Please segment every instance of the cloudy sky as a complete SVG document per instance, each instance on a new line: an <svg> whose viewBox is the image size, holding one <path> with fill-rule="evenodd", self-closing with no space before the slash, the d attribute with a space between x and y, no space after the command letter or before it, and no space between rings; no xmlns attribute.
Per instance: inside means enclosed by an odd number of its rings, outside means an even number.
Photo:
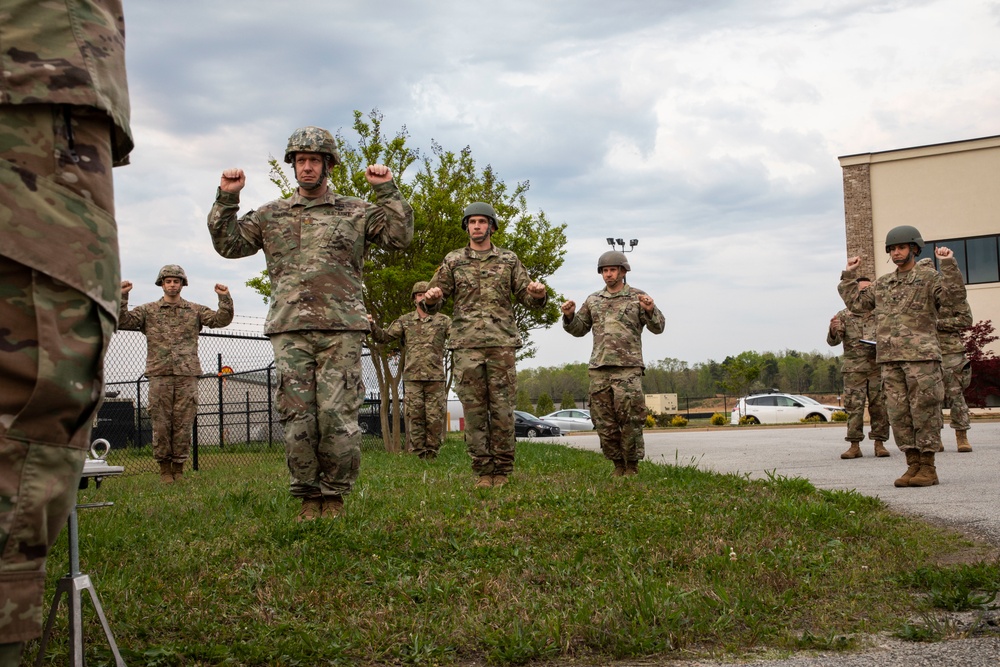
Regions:
<svg viewBox="0 0 1000 667"><path fill-rule="evenodd" d="M529 180L528 206L567 226L567 261L549 282L556 291L578 302L602 285L595 266L609 236L637 239L628 281L652 294L668 319L664 334L644 336L646 363L670 357L694 363L747 351L824 350L827 321L841 306L835 286L845 260L841 170L836 157L1000 134L1000 3L975 0L805 0L770 2L711 0L384 1L380 2L243 0L236 2L126 0L127 52L135 148L130 166L115 171L124 278L134 281L133 305L162 295L152 283L159 265L180 262L193 282L183 295L193 301L215 304L214 282L230 285L240 314L263 318L267 307L242 283L265 267L263 256L228 261L215 255L204 223L223 168L240 166L248 173L242 211L278 196L268 177L267 159L281 154L291 130L309 124L349 132L353 110L381 109L387 130L407 126L411 145L427 153L433 140L455 152L468 145L480 166L490 164L508 184ZM558 328L533 334L540 354L522 366L557 365L589 359L591 338L574 339Z"/></svg>

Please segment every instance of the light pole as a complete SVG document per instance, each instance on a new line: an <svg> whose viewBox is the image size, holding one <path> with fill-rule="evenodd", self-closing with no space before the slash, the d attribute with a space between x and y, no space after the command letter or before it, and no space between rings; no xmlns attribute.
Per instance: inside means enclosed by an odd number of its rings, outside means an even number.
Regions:
<svg viewBox="0 0 1000 667"><path fill-rule="evenodd" d="M620 252L632 252L639 242L638 239L633 239L629 240L629 249L625 250L625 239L608 237L606 239L609 246L615 249L616 245L620 247Z"/></svg>

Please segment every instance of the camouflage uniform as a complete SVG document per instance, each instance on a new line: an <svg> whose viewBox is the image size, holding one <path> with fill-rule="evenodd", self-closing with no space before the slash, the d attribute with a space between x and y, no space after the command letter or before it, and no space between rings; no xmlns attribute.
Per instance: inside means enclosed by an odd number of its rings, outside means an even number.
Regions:
<svg viewBox="0 0 1000 667"><path fill-rule="evenodd" d="M0 648L16 658L19 643L40 635L46 556L73 507L93 421L103 392L103 355L114 329L121 286L111 167L126 162L132 146L124 54L123 19L120 1L79 1L72 9L65 3L45 3L34 0L6 0L0 21L0 207L0 371L3 389L0 393Z"/></svg>
<svg viewBox="0 0 1000 667"><path fill-rule="evenodd" d="M439 313L422 317L415 310L393 321L385 331L376 325L372 324L372 338L380 344L399 340L404 349L405 360L403 372L405 425L408 449L422 458L435 458L444 440L447 399L443 358L451 320L448 316Z"/></svg>
<svg viewBox="0 0 1000 667"><path fill-rule="evenodd" d="M864 340L876 341L876 317L874 313L854 314L845 308L834 316L841 322L840 332L828 328L827 342L831 347L843 343L843 357L842 370L844 386L844 403L848 416L846 441L856 443L864 440L864 420L865 404L867 399L871 423L869 439L879 442L886 442L889 437L889 424L885 396L882 386L881 369L876 361L876 345L860 342Z"/></svg>
<svg viewBox="0 0 1000 667"><path fill-rule="evenodd" d="M291 495L304 499L348 494L359 473L361 436L357 418L365 394L361 366L362 344L369 328L363 297L362 275L366 248L371 242L388 249L405 249L413 238L413 211L392 181L375 185L376 205L329 191L313 200L294 193L291 197L270 202L238 219L239 195L219 190L207 222L216 250L225 258L247 257L263 249L272 286L270 307L264 330L272 342L279 379L277 407L284 429Z"/></svg>
<svg viewBox="0 0 1000 667"><path fill-rule="evenodd" d="M943 307L939 313L937 328L937 334L942 356L942 370L945 388L945 395L950 407L950 423L953 430L966 431L971 428L969 411L964 394L971 381L971 364L966 355L966 349L961 334L963 330L972 325L973 319L971 308L966 300L956 307Z"/></svg>
<svg viewBox="0 0 1000 667"><path fill-rule="evenodd" d="M119 329L141 331L147 339L147 354L146 375L149 379L149 411L153 429L153 453L156 461L183 464L189 456L192 427L196 416L198 401L198 377L202 372L198 352L199 334L203 326L214 328L224 327L231 323L234 315L233 299L229 294L219 294L218 311L181 299L173 304L162 299L128 310L128 294L123 294L119 316Z"/></svg>
<svg viewBox="0 0 1000 667"><path fill-rule="evenodd" d="M606 289L590 294L571 320L563 316L563 329L579 338L593 330L593 345L588 374L590 378L590 407L603 453L607 459L619 463L635 464L644 458L643 425L647 414L641 380L644 370L641 341L643 327L655 334L663 333L666 320L658 307L647 313L637 299L644 291L625 284L620 291L611 293Z"/></svg>
<svg viewBox="0 0 1000 667"><path fill-rule="evenodd" d="M906 272L895 271L880 277L867 289L860 291L852 271L843 271L838 289L843 300L852 312L861 313L874 310L877 318L876 341L876 359L882 369L882 378L893 435L900 451L918 450L922 453L938 451L941 443L940 431L943 424L941 409L944 396L940 349L937 337L938 312L943 308L965 299L965 285L954 258L941 260L941 274L921 263Z"/></svg>
<svg viewBox="0 0 1000 667"><path fill-rule="evenodd" d="M542 308L547 302L547 296L537 299L528 295L527 290L530 280L526 269L514 252L494 245L489 250L477 251L468 246L448 254L430 282L429 290L438 287L443 291L442 299L426 308L436 312L450 295L455 298L448 346L453 352L453 374L456 380L455 391L463 405L465 424L465 437L474 472L479 476L508 475L512 472L515 458L514 409L516 393L516 351L523 343L515 320L511 296L525 307Z"/></svg>

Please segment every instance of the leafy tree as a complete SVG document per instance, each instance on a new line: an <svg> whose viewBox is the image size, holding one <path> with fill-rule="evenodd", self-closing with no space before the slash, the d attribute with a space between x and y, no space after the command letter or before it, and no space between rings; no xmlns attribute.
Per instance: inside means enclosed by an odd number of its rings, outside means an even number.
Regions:
<svg viewBox="0 0 1000 667"><path fill-rule="evenodd" d="M495 244L517 252L532 279L545 283L564 262L567 225L552 225L543 212L530 213L527 202L528 181L520 182L510 189L489 165L479 169L468 146L455 154L432 142L430 155L424 156L406 144L409 137L405 125L391 138L383 131L383 115L376 109L366 114L355 110L352 128L357 137L355 147L339 130L335 137L343 163L331 168L330 181L337 193L374 201L374 194L363 175L366 165L382 163L392 169L397 185L414 208L414 238L407 250L388 250L373 246L367 249L364 272L365 304L369 313L383 326L413 308L409 290L418 280L429 280L447 253L468 244L468 237L459 225L465 205L473 201L487 201L497 212L501 229L494 236ZM382 400L382 429L387 450L400 451L400 379L406 352L395 346L372 345L371 350ZM559 305L564 298L548 288L549 302L545 309L527 309L515 303L515 318L525 343L518 357L532 357L536 350L530 340L530 331L554 324L560 316ZM284 165L271 158L271 179L284 197L291 196L296 186L284 170ZM270 282L266 270L246 282L267 300L270 296ZM418 168L412 179L404 180L401 175L414 164ZM451 305L446 303L445 312L450 314ZM393 406L390 425L389 401Z"/></svg>
<svg viewBox="0 0 1000 667"><path fill-rule="evenodd" d="M576 404L575 398L572 392L567 391L563 393L561 398L560 409L572 409L577 407Z"/></svg>
<svg viewBox="0 0 1000 667"><path fill-rule="evenodd" d="M551 413L555 410L554 402L548 393L543 392L539 397L536 405L537 411L537 415L543 415Z"/></svg>
<svg viewBox="0 0 1000 667"><path fill-rule="evenodd" d="M516 409L520 411L531 413L533 414L534 408L528 393L525 389L518 389L516 397Z"/></svg>
<svg viewBox="0 0 1000 667"><path fill-rule="evenodd" d="M967 328L962 334L966 349L966 354L972 365L972 381L964 393L969 406L986 407L988 396L1000 394L1000 359L991 350L985 349L988 345L998 340L998 336L994 334L994 329L991 320L983 320Z"/></svg>
<svg viewBox="0 0 1000 667"><path fill-rule="evenodd" d="M729 392L735 395L742 396L748 393L753 384L760 377L763 365L763 361L758 353L751 351L745 351L734 357L727 357L722 364L724 374L724 378L721 384Z"/></svg>

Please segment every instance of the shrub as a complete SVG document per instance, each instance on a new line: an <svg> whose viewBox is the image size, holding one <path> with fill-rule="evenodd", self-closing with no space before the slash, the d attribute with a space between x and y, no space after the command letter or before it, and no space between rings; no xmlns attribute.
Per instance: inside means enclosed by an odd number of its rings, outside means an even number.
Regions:
<svg viewBox="0 0 1000 667"><path fill-rule="evenodd" d="M685 427L688 423L688 419L683 416L678 414L673 417L670 422L671 426L678 427Z"/></svg>
<svg viewBox="0 0 1000 667"><path fill-rule="evenodd" d="M671 415L663 413L653 414L655 420L656 426L662 428L668 428L671 424Z"/></svg>
<svg viewBox="0 0 1000 667"><path fill-rule="evenodd" d="M720 425L724 425L730 420L724 414L716 412L718 413L714 413L710 419L710 423L717 426Z"/></svg>
<svg viewBox="0 0 1000 667"><path fill-rule="evenodd" d="M817 415L811 415L811 416L803 418L799 421L802 423L818 423L822 421L821 417Z"/></svg>
<svg viewBox="0 0 1000 667"><path fill-rule="evenodd" d="M744 415L739 418L739 425L748 425L753 426L759 423L754 418Z"/></svg>
<svg viewBox="0 0 1000 667"><path fill-rule="evenodd" d="M831 417L831 421L836 422L844 422L848 421L848 416L847 412L843 411L835 411Z"/></svg>
<svg viewBox="0 0 1000 667"><path fill-rule="evenodd" d="M645 421L645 428L653 428L657 426L657 422L652 414L647 414Z"/></svg>

